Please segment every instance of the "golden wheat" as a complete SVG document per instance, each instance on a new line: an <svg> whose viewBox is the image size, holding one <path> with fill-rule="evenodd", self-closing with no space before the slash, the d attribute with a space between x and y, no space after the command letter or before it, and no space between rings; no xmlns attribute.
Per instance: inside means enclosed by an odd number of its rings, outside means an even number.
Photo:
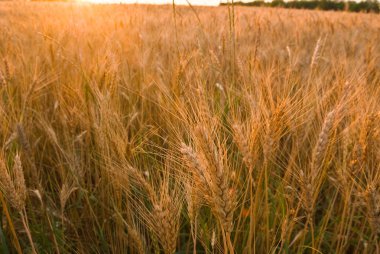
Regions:
<svg viewBox="0 0 380 254"><path fill-rule="evenodd" d="M380 100L380 16L374 14L238 7L203 7L124 5L100 5L72 3L1 2L0 9L0 135L2 149L0 159L0 205L4 215L0 223L0 249L11 252L60 253L355 253L379 253L380 128L379 124Z"/></svg>

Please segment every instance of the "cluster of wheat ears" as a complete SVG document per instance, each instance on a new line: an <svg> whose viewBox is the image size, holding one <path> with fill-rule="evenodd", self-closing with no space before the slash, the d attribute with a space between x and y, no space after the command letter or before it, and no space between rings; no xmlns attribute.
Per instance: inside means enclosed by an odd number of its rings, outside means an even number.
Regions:
<svg viewBox="0 0 380 254"><path fill-rule="evenodd" d="M0 252L8 253L380 253L380 15L227 7L210 8L202 7L88 5L84 4L0 3Z"/></svg>

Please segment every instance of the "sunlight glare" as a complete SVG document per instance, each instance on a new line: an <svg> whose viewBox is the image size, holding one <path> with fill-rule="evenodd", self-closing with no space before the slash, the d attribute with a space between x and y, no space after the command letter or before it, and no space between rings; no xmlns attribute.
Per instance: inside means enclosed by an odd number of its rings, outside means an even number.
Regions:
<svg viewBox="0 0 380 254"><path fill-rule="evenodd" d="M136 4L172 4L172 0L88 0L89 2L96 3L115 3ZM175 0L175 4L182 5L188 5L188 2L192 5L215 6L219 5L220 1L221 0L187 0L189 1L183 0Z"/></svg>

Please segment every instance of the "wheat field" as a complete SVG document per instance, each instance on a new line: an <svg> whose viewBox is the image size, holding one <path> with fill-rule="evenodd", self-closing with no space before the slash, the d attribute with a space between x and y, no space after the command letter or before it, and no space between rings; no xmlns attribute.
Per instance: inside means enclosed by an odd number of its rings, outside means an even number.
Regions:
<svg viewBox="0 0 380 254"><path fill-rule="evenodd" d="M0 217L0 253L312 253L380 253L380 16L375 14L356 14L314 11L236 7L191 7L46 3L0 3Z"/></svg>

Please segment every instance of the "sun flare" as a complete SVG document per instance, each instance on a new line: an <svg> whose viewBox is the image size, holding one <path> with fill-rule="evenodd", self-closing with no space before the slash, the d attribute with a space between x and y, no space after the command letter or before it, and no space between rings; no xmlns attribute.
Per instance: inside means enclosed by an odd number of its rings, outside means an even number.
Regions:
<svg viewBox="0 0 380 254"><path fill-rule="evenodd" d="M172 0L83 0L87 2L98 3L113 3L138 4L172 4ZM219 5L220 1L218 0L175 0L175 4L180 5L187 5L190 3L191 5L210 6L215 6Z"/></svg>

